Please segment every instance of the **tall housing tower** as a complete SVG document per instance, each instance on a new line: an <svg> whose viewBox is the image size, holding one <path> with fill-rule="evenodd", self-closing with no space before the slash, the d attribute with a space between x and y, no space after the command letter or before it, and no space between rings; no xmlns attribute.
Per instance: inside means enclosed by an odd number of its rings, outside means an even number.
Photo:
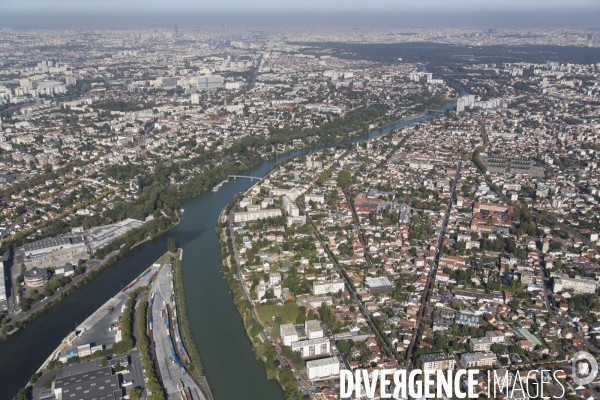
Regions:
<svg viewBox="0 0 600 400"><path fill-rule="evenodd" d="M178 26L176 23L175 28L175 37L178 37Z"/></svg>

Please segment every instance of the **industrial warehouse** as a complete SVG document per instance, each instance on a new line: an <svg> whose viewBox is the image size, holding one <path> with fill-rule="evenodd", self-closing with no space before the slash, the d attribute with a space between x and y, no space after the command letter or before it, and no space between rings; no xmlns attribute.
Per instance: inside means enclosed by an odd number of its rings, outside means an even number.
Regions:
<svg viewBox="0 0 600 400"><path fill-rule="evenodd" d="M98 400L111 400L122 399L126 394L126 388L130 386L131 378L135 379L134 375L142 369L137 352L132 354L130 363L130 356L111 357L103 367L99 360L94 360L89 363L69 365L52 372L56 377L49 386L37 388L35 397L44 400L91 399Z"/></svg>
<svg viewBox="0 0 600 400"><path fill-rule="evenodd" d="M122 397L122 391L118 375L113 374L112 367L105 367L97 370L69 376L57 378L54 384L54 393L57 399L68 399L72 398L81 399L85 398L104 399L113 399Z"/></svg>
<svg viewBox="0 0 600 400"><path fill-rule="evenodd" d="M30 243L26 243L23 248L26 257L33 258L46 255L55 251L72 247L85 245L85 238L82 236L67 236L63 237L45 239Z"/></svg>
<svg viewBox="0 0 600 400"><path fill-rule="evenodd" d="M132 219L127 219L117 223L101 227L91 228L88 232L83 233L83 229L77 229L77 233L82 233L77 235L70 235L53 238L44 239L34 242L24 244L22 253L25 258L23 261L38 259L59 251L82 252L86 252L93 253L97 250L102 248L114 240L124 235L131 230L138 228L143 225L143 222Z"/></svg>

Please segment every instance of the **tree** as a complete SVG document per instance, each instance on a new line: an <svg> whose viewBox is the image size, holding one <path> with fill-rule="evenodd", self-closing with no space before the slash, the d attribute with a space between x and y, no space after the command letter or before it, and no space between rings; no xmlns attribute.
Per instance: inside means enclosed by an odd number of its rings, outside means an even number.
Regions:
<svg viewBox="0 0 600 400"><path fill-rule="evenodd" d="M167 243L168 251L172 253L174 253L178 250L177 249L176 243L174 238L169 238Z"/></svg>
<svg viewBox="0 0 600 400"><path fill-rule="evenodd" d="M337 347L340 352L345 355L348 356L349 353L353 345L353 344L346 340L341 340L337 342Z"/></svg>
<svg viewBox="0 0 600 400"><path fill-rule="evenodd" d="M350 171L346 170L343 170L339 172L338 177L338 184L340 187L345 188L350 184L352 177Z"/></svg>
<svg viewBox="0 0 600 400"><path fill-rule="evenodd" d="M129 399L132 400L137 400L141 399L141 396L142 392L141 388L135 387L137 388L135 388L129 392Z"/></svg>
<svg viewBox="0 0 600 400"><path fill-rule="evenodd" d="M550 249L554 251L561 250L562 248L562 242L552 242L550 246Z"/></svg>
<svg viewBox="0 0 600 400"><path fill-rule="evenodd" d="M28 400L32 397L32 393L31 393L33 388L32 386L28 386L28 387L20 389L16 396L13 397L13 400Z"/></svg>

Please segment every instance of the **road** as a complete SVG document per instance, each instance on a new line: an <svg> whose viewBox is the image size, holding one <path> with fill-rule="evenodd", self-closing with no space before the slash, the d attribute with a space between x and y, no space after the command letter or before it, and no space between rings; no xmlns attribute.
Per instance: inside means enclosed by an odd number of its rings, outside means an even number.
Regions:
<svg viewBox="0 0 600 400"><path fill-rule="evenodd" d="M171 267L167 264L160 269L153 284L151 292L154 292L154 301L149 311L153 318L153 324L151 332L152 339L155 344L154 351L163 385L168 398L178 398L177 383L180 379L185 387L189 387L199 400L205 400L204 396L189 374L183 372L179 364L174 361L171 348L172 333L166 331L165 325L161 314L163 309L168 307L172 310L175 306L171 301L173 288L171 278ZM172 325L171 320L168 324Z"/></svg>
<svg viewBox="0 0 600 400"><path fill-rule="evenodd" d="M100 262L96 260L89 261L84 264L86 269L85 273L82 274L75 277L67 284L63 287L58 289L54 294L39 302L32 306L28 311L24 312L17 311L18 303L16 299L20 286L16 286L16 277L15 273L11 273L11 294L9 304L9 311L11 303L12 303L13 312L8 314L11 320L10 323L13 324L18 321L22 321L28 318L32 314L40 310L48 304L57 300L63 292L68 291L71 287L75 285L80 281L87 277L90 272L96 269L109 259L113 255L117 252L113 252Z"/></svg>
<svg viewBox="0 0 600 400"><path fill-rule="evenodd" d="M259 72L262 61L263 56L261 54L258 60L256 68L253 75L252 81L250 85L250 89L253 89L255 86L256 79Z"/></svg>
<svg viewBox="0 0 600 400"><path fill-rule="evenodd" d="M291 361L281 355L281 349L277 343L271 339L269 332L269 328L259 317L253 302L248 293L244 284L244 280L241 274L241 269L239 259L239 255L235 241L234 223L233 220L234 208L232 208L228 216L228 221L230 236L232 240L237 272L236 275L237 279L240 284L244 298L251 306L251 308L254 319L260 323L262 327L261 337L263 341L269 341L275 348L277 357L281 365L290 367L301 390L306 393L310 393L314 392L315 388L305 380L299 372L298 368L294 367Z"/></svg>
<svg viewBox="0 0 600 400"><path fill-rule="evenodd" d="M407 358L409 362L407 370L411 370L415 362L416 352L421 334L423 330L423 317L430 297L432 293L432 289L439 263L440 252L447 226L451 210L453 200L455 196L456 186L460 176L460 170L462 165L462 161L459 161L448 201L446 213L442 225L438 238L436 246L436 250L433 267L428 274L427 281L423 295L419 312L417 316L416 331L411 344L407 351Z"/></svg>
<svg viewBox="0 0 600 400"><path fill-rule="evenodd" d="M328 244L323 240L320 232L310 217L308 219L322 246L327 251L330 258L333 262L336 270L344 280L347 288L354 302L358 305L361 312L365 317L371 329L378 334L378 341L390 360L394 362L397 368L400 364L393 353L383 338L385 337L374 322L370 313L364 306L362 302L357 295L352 284L342 268L339 265L336 258L331 251ZM371 266L373 265L370 254L366 245L366 241L361 229L360 222L350 195L347 190L344 190L344 194L348 203L350 204L354 219L357 221L357 229L359 232L359 239L363 248L363 251L366 256L367 263ZM399 144L391 150L386 158L386 160L393 155L399 146L405 142L408 137L407 135ZM303 214L307 215L306 210L300 202L297 202L297 206L301 209ZM340 160L345 158L351 151L346 151L340 158ZM346 359L342 357L346 366L350 369ZM383 165L384 161L378 165ZM307 193L313 188L311 187ZM364 166L359 169L360 171Z"/></svg>
<svg viewBox="0 0 600 400"><path fill-rule="evenodd" d="M380 340L380 344L391 361L392 360L395 364L398 368L400 365L393 352L388 346L386 341L383 340L385 333L381 332L378 327L372 319L372 315L364 306L361 300L358 299L354 291L353 296L355 301L359 306L373 330L378 332L379 336L382 340ZM347 203L350 205L354 218L357 222L358 236L363 248L363 251L369 267L373 267L372 258L368 248L366 238L361 227L361 223L350 195L347 190L343 190L345 195ZM353 287L345 274L341 273L341 269L335 260L335 262L336 268L344 278L348 287ZM334 261L335 259L332 254L330 255ZM317 231L313 223L313 228Z"/></svg>

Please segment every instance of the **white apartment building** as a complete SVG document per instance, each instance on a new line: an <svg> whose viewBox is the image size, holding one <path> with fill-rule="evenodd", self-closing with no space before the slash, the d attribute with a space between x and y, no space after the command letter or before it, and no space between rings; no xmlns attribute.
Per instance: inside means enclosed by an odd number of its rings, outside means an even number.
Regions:
<svg viewBox="0 0 600 400"><path fill-rule="evenodd" d="M300 216L298 207L287 195L282 197L282 204L285 211L288 216L296 217Z"/></svg>
<svg viewBox="0 0 600 400"><path fill-rule="evenodd" d="M460 358L461 363L464 368L491 367L497 363L497 357L494 353L490 352L476 352L474 353L463 353Z"/></svg>
<svg viewBox="0 0 600 400"><path fill-rule="evenodd" d="M307 204L311 201L315 202L316 203L323 203L325 202L325 198L324 195L308 194L306 195L305 196L305 203Z"/></svg>
<svg viewBox="0 0 600 400"><path fill-rule="evenodd" d="M468 342L470 350L473 352L483 351L485 352L489 351L492 344L492 343L489 338L483 337L485 338L470 338Z"/></svg>
<svg viewBox="0 0 600 400"><path fill-rule="evenodd" d="M329 357L323 359L313 360L306 362L306 370L309 380L313 380L323 378L331 377L335 377L339 376L340 370L340 364L336 357Z"/></svg>
<svg viewBox="0 0 600 400"><path fill-rule="evenodd" d="M234 222L245 222L268 218L281 216L282 214L280 209L268 209L266 210L260 210L245 212L238 212L234 213Z"/></svg>
<svg viewBox="0 0 600 400"><path fill-rule="evenodd" d="M450 370L454 369L455 363L455 359L454 355L450 355L444 352L443 353L439 353L421 354L420 358L422 362L422 370Z"/></svg>
<svg viewBox="0 0 600 400"><path fill-rule="evenodd" d="M269 281L272 286L277 284L281 282L281 275L278 273L273 273L269 275Z"/></svg>
<svg viewBox="0 0 600 400"><path fill-rule="evenodd" d="M290 346L291 348L292 343L297 342L298 340L298 334L293 324L289 323L291 324L282 324L280 327L280 334L282 341L285 346Z"/></svg>
<svg viewBox="0 0 600 400"><path fill-rule="evenodd" d="M323 281L317 281L313 282L313 295L321 295L329 293L336 293L340 290L344 290L344 281L341 279L333 279L335 280Z"/></svg>
<svg viewBox="0 0 600 400"><path fill-rule="evenodd" d="M307 335L308 339L312 339L321 338L324 336L323 329L319 320L308 320L306 321L305 322L305 331Z"/></svg>
<svg viewBox="0 0 600 400"><path fill-rule="evenodd" d="M5 275L4 266L3 262L0 262L0 301L4 301L7 300L6 293L6 289L5 282L6 284Z"/></svg>
<svg viewBox="0 0 600 400"><path fill-rule="evenodd" d="M505 333L499 330L495 330L497 331L488 331L485 333L485 337L490 340L492 344L501 343L505 341Z"/></svg>
<svg viewBox="0 0 600 400"><path fill-rule="evenodd" d="M570 278L568 275L556 273L552 273L551 276L554 277L553 289L554 293L559 292L566 290L572 290L576 293L594 293L596 290L596 283L594 279L580 276L575 276L574 278Z"/></svg>
<svg viewBox="0 0 600 400"><path fill-rule="evenodd" d="M328 338L320 337L322 338L311 339L293 342L291 347L293 352L294 351L300 352L303 358L311 357L330 353L330 342Z"/></svg>

